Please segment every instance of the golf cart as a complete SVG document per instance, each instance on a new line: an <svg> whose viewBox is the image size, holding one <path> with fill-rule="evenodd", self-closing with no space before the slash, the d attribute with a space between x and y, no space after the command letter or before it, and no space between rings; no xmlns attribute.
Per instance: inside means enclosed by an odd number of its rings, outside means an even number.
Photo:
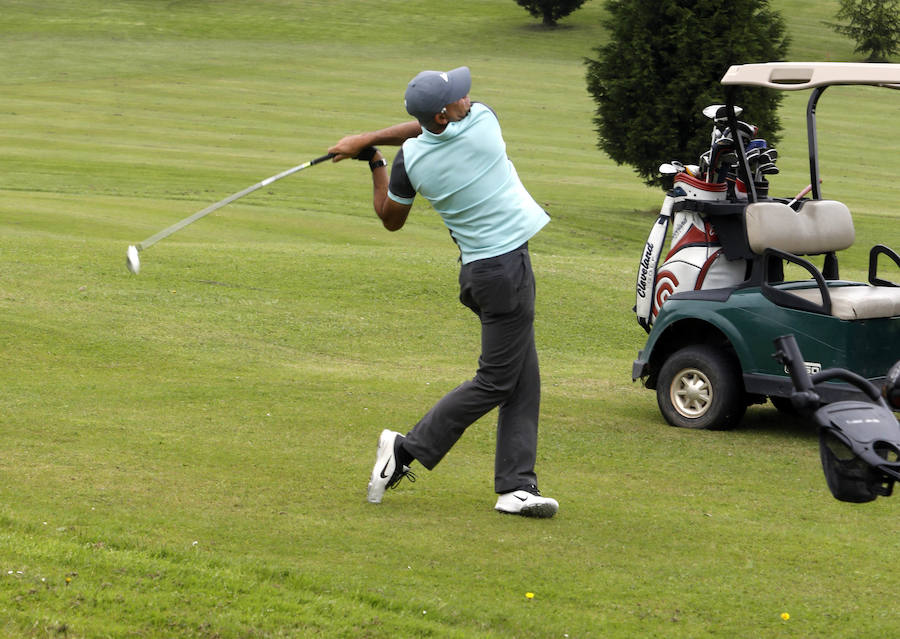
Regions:
<svg viewBox="0 0 900 639"><path fill-rule="evenodd" d="M849 369L878 386L900 352L900 255L880 244L870 250L868 282L847 281L839 278L838 252L851 247L855 238L852 216L846 204L823 198L820 182L815 107L825 89L834 85L869 85L900 89L900 65L840 63L768 63L731 66L722 79L728 102L703 111L715 122L710 153L696 166L664 164L660 171L673 173L673 188L668 191L658 220L651 232L639 266L635 311L649 338L633 364L632 377L657 393L658 406L666 420L675 427L727 429L738 424L748 405L770 400L780 409L790 410L794 389L789 373L772 356L773 339L793 333L811 374L823 368ZM811 185L794 198L769 197L766 174L772 174L773 152L764 157L765 141L755 138L756 128L737 119L741 109L734 104L734 87L741 85L786 90L812 90L806 111ZM835 379L816 389L824 403L861 398L860 388ZM667 259L658 267L665 234L671 221L672 239ZM821 269L808 260L809 256L824 256ZM891 276L879 274L879 262L886 264ZM785 273L802 273L801 279L786 279Z"/></svg>

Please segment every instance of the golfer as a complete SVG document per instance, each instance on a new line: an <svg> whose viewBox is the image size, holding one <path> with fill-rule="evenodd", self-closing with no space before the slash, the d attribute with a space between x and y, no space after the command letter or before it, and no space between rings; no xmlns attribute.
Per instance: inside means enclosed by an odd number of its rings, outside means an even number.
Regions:
<svg viewBox="0 0 900 639"><path fill-rule="evenodd" d="M550 219L525 189L507 155L497 115L486 105L470 101L471 76L467 66L444 72L422 71L409 82L405 94L406 111L417 119L378 131L347 136L329 149L337 161L351 157L368 161L372 172L374 209L388 231L398 230L405 224L416 194L421 194L441 216L460 250L459 298L481 321L481 352L475 377L454 389L437 402L406 435L385 429L379 438L375 463L368 486L368 502L381 503L384 492L409 474L414 460L431 470L442 460L468 426L498 406L494 489L499 496L494 509L501 512L536 517L551 517L559 510L557 501L540 495L535 469L540 401L540 373L534 338L535 286L527 243ZM393 161L389 178L385 159L375 145L403 145Z"/></svg>

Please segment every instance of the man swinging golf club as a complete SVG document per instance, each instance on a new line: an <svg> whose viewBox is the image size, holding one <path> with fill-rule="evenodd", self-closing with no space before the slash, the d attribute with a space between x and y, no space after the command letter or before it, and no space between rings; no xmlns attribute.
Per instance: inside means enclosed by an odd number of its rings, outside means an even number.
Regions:
<svg viewBox="0 0 900 639"><path fill-rule="evenodd" d="M373 132L346 136L330 149L336 162L349 157L368 161L373 174L373 208L388 230L398 230L404 225L417 192L423 196L442 217L460 251L460 301L477 315L481 322L481 354L476 375L440 399L406 435L386 429L380 435L375 463L368 486L368 502L380 503L387 488L395 486L404 476L411 476L410 465L416 460L431 471L470 425L494 408L499 407L495 464L496 511L535 517L551 517L558 511L558 501L539 495L535 470L540 397L540 374L533 329L535 288L527 242L549 221L549 217L526 191L506 153L498 119L489 107L469 100L471 77L467 66L446 72L422 71L409 82L405 94L406 109L416 120ZM387 162L375 145L401 145L388 177Z"/></svg>

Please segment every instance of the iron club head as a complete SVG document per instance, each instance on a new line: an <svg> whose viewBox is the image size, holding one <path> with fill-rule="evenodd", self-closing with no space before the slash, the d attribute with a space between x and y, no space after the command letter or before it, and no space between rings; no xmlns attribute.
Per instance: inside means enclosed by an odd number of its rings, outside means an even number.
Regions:
<svg viewBox="0 0 900 639"><path fill-rule="evenodd" d="M137 274L140 269L140 262L138 248L134 245L130 245L127 250L126 257L126 265L129 271L133 274Z"/></svg>

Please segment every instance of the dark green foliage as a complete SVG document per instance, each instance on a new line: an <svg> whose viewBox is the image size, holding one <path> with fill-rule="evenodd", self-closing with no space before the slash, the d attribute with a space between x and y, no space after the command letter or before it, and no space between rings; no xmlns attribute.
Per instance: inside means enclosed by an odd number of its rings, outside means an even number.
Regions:
<svg viewBox="0 0 900 639"><path fill-rule="evenodd" d="M562 18L567 16L579 8L584 4L585 0L516 0L517 4L525 8L533 17L540 18L545 26L556 26L557 21Z"/></svg>
<svg viewBox="0 0 900 639"><path fill-rule="evenodd" d="M884 62L900 51L900 0L840 0L840 8L835 16L838 20L850 22L846 24L824 22L837 33L849 37L857 43L855 52L864 54L868 53L867 62Z"/></svg>
<svg viewBox="0 0 900 639"><path fill-rule="evenodd" d="M630 164L648 185L663 184L657 170L660 163L676 159L686 163L697 163L699 155L709 148L711 123L701 111L708 104L725 103L726 94L720 80L731 64L784 60L789 46L782 16L770 8L767 0L607 0L608 16L604 23L610 33L609 43L595 49L599 58L586 60L588 89L597 104L595 122L600 148L619 164ZM771 144L779 140L780 123L776 112L782 96L776 91L738 88L735 103L745 108L741 119L759 126L761 136Z"/></svg>

